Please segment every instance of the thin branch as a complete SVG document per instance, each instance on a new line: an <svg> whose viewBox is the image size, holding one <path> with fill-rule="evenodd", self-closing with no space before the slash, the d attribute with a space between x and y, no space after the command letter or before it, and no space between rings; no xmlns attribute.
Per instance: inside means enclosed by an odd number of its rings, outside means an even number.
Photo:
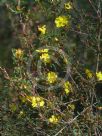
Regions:
<svg viewBox="0 0 102 136"><path fill-rule="evenodd" d="M58 136L61 132L62 134L62 132L65 128L71 124L76 120L77 120L77 118L81 115L82 115L90 108L94 105L98 103L97 102L91 105L85 109L83 111L70 121L68 122L66 122L66 124L61 130L57 132L54 136Z"/></svg>

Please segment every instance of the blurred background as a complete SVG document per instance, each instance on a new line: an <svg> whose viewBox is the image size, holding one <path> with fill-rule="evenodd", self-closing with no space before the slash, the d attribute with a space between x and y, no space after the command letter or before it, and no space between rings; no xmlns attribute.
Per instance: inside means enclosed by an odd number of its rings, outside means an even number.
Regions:
<svg viewBox="0 0 102 136"><path fill-rule="evenodd" d="M10 20L10 13L8 13L8 11L6 7L2 5L0 5L0 66L5 67L8 69L12 67L11 51L11 48L17 47L18 45L18 40L16 35L15 37L14 29Z"/></svg>

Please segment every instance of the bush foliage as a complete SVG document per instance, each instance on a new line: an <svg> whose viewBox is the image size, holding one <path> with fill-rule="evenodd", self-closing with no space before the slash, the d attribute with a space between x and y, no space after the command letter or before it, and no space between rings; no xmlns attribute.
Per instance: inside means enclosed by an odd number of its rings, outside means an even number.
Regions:
<svg viewBox="0 0 102 136"><path fill-rule="evenodd" d="M102 20L101 16L102 8L101 10L102 4L101 0L81 0L77 1L73 0L20 0L16 1L8 1L4 3L9 12L9 16L11 20L15 33L20 43L19 48L12 48L12 57L13 67L8 74L5 68L0 68L4 76L2 76L3 81L3 85L1 93L2 95L1 100L2 106L1 111L2 109L1 118L2 116L1 124L2 128L1 135L14 136L58 136L89 136L87 135L97 136L101 135L102 129L101 127L102 123L102 96L101 92L102 84L102 56L101 52L102 34L101 26Z"/></svg>

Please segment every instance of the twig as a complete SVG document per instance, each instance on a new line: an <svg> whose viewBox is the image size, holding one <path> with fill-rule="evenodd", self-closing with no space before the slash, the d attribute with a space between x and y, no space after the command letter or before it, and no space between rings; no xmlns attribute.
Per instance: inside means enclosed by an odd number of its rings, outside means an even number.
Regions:
<svg viewBox="0 0 102 136"><path fill-rule="evenodd" d="M3 74L5 79L10 80L10 78L5 68L0 67L0 70Z"/></svg>
<svg viewBox="0 0 102 136"><path fill-rule="evenodd" d="M99 29L97 41L97 49L98 51L97 58L96 71L97 73L99 68L100 54L100 45L101 41L100 43L101 39L101 22L102 24L101 17L101 5L100 0L98 6L98 11L100 15L99 20Z"/></svg>
<svg viewBox="0 0 102 136"><path fill-rule="evenodd" d="M76 120L77 120L77 118L81 115L82 115L91 107L97 103L97 102L91 105L85 109L78 115L70 121L68 122L66 122L66 124L61 130L57 132L54 136L58 136L61 132L62 134L62 132L67 126L71 124Z"/></svg>

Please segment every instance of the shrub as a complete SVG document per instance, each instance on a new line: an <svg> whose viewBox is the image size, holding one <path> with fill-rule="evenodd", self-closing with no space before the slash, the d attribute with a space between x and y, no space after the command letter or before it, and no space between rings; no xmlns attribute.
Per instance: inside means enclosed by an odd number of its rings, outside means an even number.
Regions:
<svg viewBox="0 0 102 136"><path fill-rule="evenodd" d="M101 66L101 25L102 21L101 16L101 1L85 1L85 6L83 1L78 2L74 1L50 0L46 1L38 0L31 1L27 0L17 1L19 2L10 2L6 5L8 9L11 13L11 17L12 23L15 28L15 31L20 41L20 48L16 49L12 49L13 66L13 70L8 79L7 85L9 92L9 102L8 106L9 116L11 115L12 120L16 126L17 135L53 135L69 136L74 135L101 135L101 113L102 109L101 104L101 97L98 96L100 89L97 90L97 85L101 83L102 79ZM2 72L5 74L2 68ZM15 135L13 131L13 135Z"/></svg>

